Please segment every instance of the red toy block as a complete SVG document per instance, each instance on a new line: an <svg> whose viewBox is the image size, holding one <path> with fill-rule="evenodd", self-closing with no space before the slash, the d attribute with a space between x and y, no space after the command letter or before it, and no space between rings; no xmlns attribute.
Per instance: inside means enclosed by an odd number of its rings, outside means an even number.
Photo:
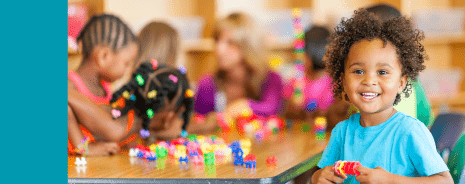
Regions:
<svg viewBox="0 0 465 184"><path fill-rule="evenodd" d="M276 160L275 156L271 157L272 156L268 156L266 162L269 164L276 164L277 160Z"/></svg>

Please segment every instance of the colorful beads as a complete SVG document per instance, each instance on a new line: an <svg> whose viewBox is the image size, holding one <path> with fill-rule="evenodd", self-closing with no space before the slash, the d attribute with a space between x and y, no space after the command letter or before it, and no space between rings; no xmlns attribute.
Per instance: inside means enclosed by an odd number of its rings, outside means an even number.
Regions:
<svg viewBox="0 0 465 184"><path fill-rule="evenodd" d="M157 93L157 91L155 90L153 90L149 92L148 91L147 96L148 98L152 98L156 97Z"/></svg>
<svg viewBox="0 0 465 184"><path fill-rule="evenodd" d="M150 133L148 130L141 129L140 132L141 137L145 138L149 137Z"/></svg>
<svg viewBox="0 0 465 184"><path fill-rule="evenodd" d="M151 59L150 61L152 65L153 70L156 70L158 67L158 61L154 59Z"/></svg>
<svg viewBox="0 0 465 184"><path fill-rule="evenodd" d="M135 78L138 84L138 85L143 86L145 82L144 77L143 79L142 75L138 74L138 76L137 74Z"/></svg>
<svg viewBox="0 0 465 184"><path fill-rule="evenodd" d="M178 67L178 69L182 74L186 74L187 73L187 69L182 65Z"/></svg>
<svg viewBox="0 0 465 184"><path fill-rule="evenodd" d="M192 90L191 89L187 89L185 93L185 98L192 98L194 94Z"/></svg>
<svg viewBox="0 0 465 184"><path fill-rule="evenodd" d="M136 96L133 94L132 94L129 99L133 101L135 101L136 100Z"/></svg>
<svg viewBox="0 0 465 184"><path fill-rule="evenodd" d="M182 130L181 135L181 137L186 138L188 134L186 130Z"/></svg>
<svg viewBox="0 0 465 184"><path fill-rule="evenodd" d="M178 79L177 77L173 75L169 75L169 79L170 79L175 83L177 83Z"/></svg>
<svg viewBox="0 0 465 184"><path fill-rule="evenodd" d="M128 99L129 99L130 95L128 91L124 91L122 94L123 98Z"/></svg>
<svg viewBox="0 0 465 184"><path fill-rule="evenodd" d="M117 118L121 116L121 111L120 111L116 109L112 109L111 113L113 117L113 118Z"/></svg>
<svg viewBox="0 0 465 184"><path fill-rule="evenodd" d="M152 118L154 115L154 111L153 110L149 108L146 113L148 114L146 115L150 118Z"/></svg>

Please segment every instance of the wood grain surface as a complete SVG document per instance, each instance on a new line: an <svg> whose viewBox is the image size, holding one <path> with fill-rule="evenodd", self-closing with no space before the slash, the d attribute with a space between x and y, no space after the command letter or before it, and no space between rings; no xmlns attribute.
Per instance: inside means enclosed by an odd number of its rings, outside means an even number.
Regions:
<svg viewBox="0 0 465 184"><path fill-rule="evenodd" d="M302 131L302 126L306 123L298 123L288 129L272 135L265 139L259 140L250 135L241 135L235 131L227 133L223 132L218 132L204 135L216 135L223 138L228 143L245 138L249 138L252 143L250 153L255 155L257 163L255 169L251 169L239 166L234 166L232 157L229 161L226 159L217 159L215 166L196 165L191 162L187 164L182 164L170 157L158 158L157 161L150 161L128 156L128 151L124 150L119 154L111 156L93 157L86 157L87 163L85 166L79 166L74 164L76 157L72 156L68 156L68 178L72 181L79 181L79 179L155 179L163 178L168 179L203 179L207 178L214 179L269 179L293 170L294 174L289 175L286 180L296 177L296 171L301 173L309 169L307 163L310 159L324 150L329 140L328 132L325 140L317 140L311 124L308 132ZM277 164L273 165L266 164L266 160L268 156L276 156ZM312 165L316 164L314 159Z"/></svg>

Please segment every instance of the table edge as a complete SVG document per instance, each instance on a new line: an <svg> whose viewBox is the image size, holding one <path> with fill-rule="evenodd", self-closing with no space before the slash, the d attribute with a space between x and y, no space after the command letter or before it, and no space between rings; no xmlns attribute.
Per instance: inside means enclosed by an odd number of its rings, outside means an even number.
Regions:
<svg viewBox="0 0 465 184"><path fill-rule="evenodd" d="M211 184L220 183L259 183L263 184L272 183L284 183L291 180L299 175L315 166L316 166L322 155L323 151L322 151L293 167L276 176L268 178L243 178L239 179L221 178L197 178L193 179L189 178L164 178L142 179L118 178L68 178L68 184L76 184L97 183L101 184L112 183L117 183L126 184L130 183L135 184L160 183L185 183L187 180L190 183L213 183Z"/></svg>

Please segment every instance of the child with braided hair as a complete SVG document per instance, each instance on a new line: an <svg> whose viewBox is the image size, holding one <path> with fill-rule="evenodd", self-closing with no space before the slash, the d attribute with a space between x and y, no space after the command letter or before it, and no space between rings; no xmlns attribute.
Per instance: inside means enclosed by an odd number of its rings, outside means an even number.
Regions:
<svg viewBox="0 0 465 184"><path fill-rule="evenodd" d="M149 130L153 132L159 138L171 139L179 136L186 137L187 135L186 128L190 120L190 115L193 110L193 93L189 86L189 82L183 69L179 70L165 65L159 65L157 60L153 60L141 63L139 67L132 76L131 80L115 92L111 101L113 109L112 114L115 119L125 114L132 109L136 109L142 118L142 129L140 133L143 138L147 138L150 135ZM182 127L171 126L175 129L169 133L157 134L166 129L169 125L178 115L182 115L183 122Z"/></svg>
<svg viewBox="0 0 465 184"><path fill-rule="evenodd" d="M80 33L77 39L79 43L82 56L82 60L77 70L68 72L68 133L69 137L68 142L68 154L106 155L118 152L120 146L124 145L137 137L137 134L130 134L137 132L137 126L133 127L134 121L140 121L135 118L133 112L130 112L128 116L118 121L113 121L109 115L110 109L108 105L112 96L110 88L110 83L122 77L125 72L129 71L137 58L139 53L139 47L137 38L125 23L117 17L109 14L94 15L86 24ZM98 107L98 111L103 111L100 114L85 108L85 104L91 104ZM99 121L91 115L105 117L101 114L108 114L107 119L112 121ZM123 142L117 143L125 138L127 139Z"/></svg>
<svg viewBox="0 0 465 184"><path fill-rule="evenodd" d="M155 135L156 138L163 139L173 139L180 136L187 137L186 127L189 123L190 118L190 114L193 110L193 93L189 86L189 82L185 76L186 71L182 69L179 70L165 65L158 65L157 60L151 60L140 64L139 68L133 73L131 80L114 93L110 102L111 110L111 118L108 112L88 99L81 99L74 93L69 91L69 103L80 112L87 111L93 113L87 113L83 120L99 125L104 124L110 124L117 120L122 119L124 123L127 118L126 114L132 113L138 115L131 124L134 124L132 130L139 130L141 137L146 138L150 135ZM106 134L115 131L111 128L104 127L99 129L101 134ZM173 120L181 115L183 121L181 126L176 125Z"/></svg>

